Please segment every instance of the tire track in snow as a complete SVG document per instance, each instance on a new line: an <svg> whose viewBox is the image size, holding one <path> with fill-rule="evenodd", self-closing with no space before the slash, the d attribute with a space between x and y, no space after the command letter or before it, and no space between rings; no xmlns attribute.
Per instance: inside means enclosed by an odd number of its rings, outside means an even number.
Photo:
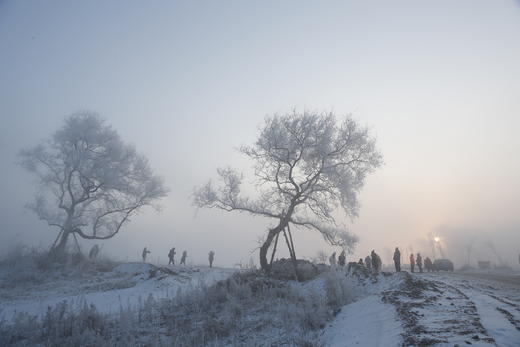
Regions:
<svg viewBox="0 0 520 347"><path fill-rule="evenodd" d="M427 346L440 344L455 345L476 344L480 346L495 346L495 340L490 336L481 322L475 304L460 289L445 283L421 279L417 276L413 276L408 274L404 285L396 290L387 291L383 293L383 301L394 305L405 330L403 336L404 346Z"/></svg>
<svg viewBox="0 0 520 347"><path fill-rule="evenodd" d="M491 337L493 337L498 346L510 347L518 347L520 339L520 320L509 310L513 308L518 311L518 305L514 303L499 297L496 293L490 292L486 285L480 286L478 281L460 280L454 277L446 277L436 278L440 282L457 289L467 297L475 305L482 324Z"/></svg>

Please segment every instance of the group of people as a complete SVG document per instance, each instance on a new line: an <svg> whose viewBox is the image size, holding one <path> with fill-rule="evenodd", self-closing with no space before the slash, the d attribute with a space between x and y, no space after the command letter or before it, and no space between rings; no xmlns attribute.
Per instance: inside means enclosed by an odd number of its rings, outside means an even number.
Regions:
<svg viewBox="0 0 520 347"><path fill-rule="evenodd" d="M379 255L373 250L372 250L370 255L366 255L365 259L360 258L358 262L352 262L348 263L348 270L354 264L360 265L366 267L370 272L379 273L382 268L382 261ZM419 252L415 256L412 252L410 255L410 262L411 272L414 273L416 266L421 274L423 271L423 259ZM338 265L341 267L345 266L346 262L346 258L345 251L342 251L336 262L336 251L329 258L330 265L334 268ZM396 247L393 256L396 273L401 271L401 254L398 247ZM428 256L424 260L424 267L427 272L434 271L433 262Z"/></svg>
<svg viewBox="0 0 520 347"><path fill-rule="evenodd" d="M174 258L177 253L176 252L175 247L172 247L169 251L168 255L169 261L168 265L175 265L175 260ZM210 267L211 269L213 264L215 253L212 249L208 254L208 258ZM180 264L181 265L186 265L187 254L187 250L184 250L181 257ZM146 248L145 246L142 252L142 256L143 262L146 262L147 255L152 252Z"/></svg>
<svg viewBox="0 0 520 347"><path fill-rule="evenodd" d="M356 264L366 267L369 271L374 271L375 273L379 273L382 267L382 263L381 259L373 249L370 254L363 260L361 257ZM336 251L329 257L329 262L333 269L337 265L343 268L346 264L346 255L344 250L338 257L337 263L336 260ZM347 264L349 270L352 264L352 263Z"/></svg>
<svg viewBox="0 0 520 347"><path fill-rule="evenodd" d="M176 253L175 248L174 246L173 248L171 248L168 254L169 261L168 265L175 265L175 262L174 257ZM180 265L186 265L187 252L188 251L184 250L181 257Z"/></svg>
<svg viewBox="0 0 520 347"><path fill-rule="evenodd" d="M412 273L416 272L415 271L416 264L420 273L423 273L423 261L422 257L419 252L414 256L413 252L410 255L410 268ZM401 254L397 246L394 252L393 259L396 271L397 272L401 272ZM424 258L424 266L428 273L429 272L434 271L433 267L433 263L429 257Z"/></svg>
<svg viewBox="0 0 520 347"><path fill-rule="evenodd" d="M346 256L345 251L342 251L337 260L336 262L336 252L333 253L329 258L330 265L334 267L337 265L341 266L345 266L346 258Z"/></svg>

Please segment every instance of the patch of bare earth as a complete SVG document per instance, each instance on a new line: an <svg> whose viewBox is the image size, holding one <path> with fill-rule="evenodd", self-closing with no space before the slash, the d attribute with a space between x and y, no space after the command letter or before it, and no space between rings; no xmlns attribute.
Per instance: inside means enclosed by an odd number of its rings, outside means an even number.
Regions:
<svg viewBox="0 0 520 347"><path fill-rule="evenodd" d="M484 344L495 345L494 339L490 337L481 322L475 304L463 293L455 287L443 283L420 279L407 273L406 278L402 286L395 290L391 290L383 292L383 301L394 305L404 327L403 342L405 346L428 346L440 343L447 343L455 345L469 345L478 341L480 345Z"/></svg>

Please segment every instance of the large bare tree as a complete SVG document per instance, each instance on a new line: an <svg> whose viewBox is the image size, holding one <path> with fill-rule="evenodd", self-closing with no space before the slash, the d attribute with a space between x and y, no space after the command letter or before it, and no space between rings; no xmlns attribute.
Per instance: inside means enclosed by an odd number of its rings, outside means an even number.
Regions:
<svg viewBox="0 0 520 347"><path fill-rule="evenodd" d="M218 169L218 184L214 185L211 180L207 184L195 188L193 200L194 205L200 208L215 208L227 211L245 212L274 219L275 223L268 231L259 251L261 268L268 273L270 268L267 258L267 252L273 241L282 233L286 239L292 257L295 257L292 239L288 240L285 231L291 225L316 230L331 244L351 250L358 239L336 222L337 212L343 210L351 219L357 216L359 208L357 197L367 175L382 164L382 157L376 148L375 141L366 128L359 126L357 122L349 117L342 117L339 122L334 114L303 112L299 113L294 112L286 115L267 117L255 145L241 147L240 152L253 160L259 195L254 198L246 197L241 194L242 175L230 168Z"/></svg>
<svg viewBox="0 0 520 347"><path fill-rule="evenodd" d="M113 238L129 220L131 216L147 205L157 207L156 200L168 194L161 178L155 175L150 168L147 160L144 156L137 153L133 146L124 143L115 130L104 122L97 114L90 112L75 113L67 118L64 125L49 139L36 147L21 151L19 155L21 165L36 176L39 190L33 202L27 206L36 213L40 219L59 229L59 234L51 250L60 254L64 252L67 241L71 235L83 238L101 240Z"/></svg>

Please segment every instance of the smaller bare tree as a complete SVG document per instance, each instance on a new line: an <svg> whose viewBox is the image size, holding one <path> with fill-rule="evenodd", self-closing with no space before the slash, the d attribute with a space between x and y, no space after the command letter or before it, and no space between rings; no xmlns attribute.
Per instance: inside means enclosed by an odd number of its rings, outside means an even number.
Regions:
<svg viewBox="0 0 520 347"><path fill-rule="evenodd" d="M255 144L242 147L240 151L255 162L255 172L259 189L258 197L254 198L241 196L242 175L230 168L217 169L220 183L217 187L210 181L204 185L195 189L193 203L198 207L244 212L276 220L275 225L270 228L260 248L260 265L264 271L269 272L270 266L267 257L268 250L274 240L273 253L281 233L286 241L292 258L296 258L290 226L305 228L318 231L329 243L349 250L357 243L357 238L335 222L335 212L341 209L350 217L357 216L359 206L357 196L364 183L366 176L381 164L382 159L375 145L375 141L369 134L367 129L358 125L353 119L346 117L338 124L334 114L293 113L280 116L268 117Z"/></svg>
<svg viewBox="0 0 520 347"><path fill-rule="evenodd" d="M111 238L117 234L125 223L129 222L131 216L146 206L158 207L154 202L168 193L161 178L155 175L150 168L146 158L136 152L133 146L124 143L115 130L108 126L96 113L84 112L74 114L65 120L65 125L47 141L35 147L20 152L20 165L36 176L39 189L34 201L28 204L29 208L50 225L59 228L59 234L50 250L59 255L63 254L68 240L71 235L87 239L103 240Z"/></svg>

